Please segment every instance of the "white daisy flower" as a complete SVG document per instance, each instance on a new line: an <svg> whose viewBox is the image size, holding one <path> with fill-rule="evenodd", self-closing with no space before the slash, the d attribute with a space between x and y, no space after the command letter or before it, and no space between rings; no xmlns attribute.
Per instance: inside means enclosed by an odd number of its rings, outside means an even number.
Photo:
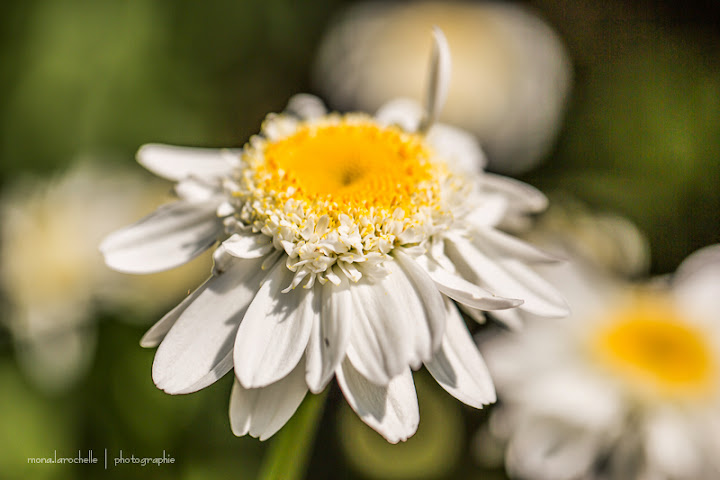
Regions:
<svg viewBox="0 0 720 480"><path fill-rule="evenodd" d="M411 371L424 364L442 386L465 403L479 408L495 399L493 385L453 300L480 320L482 310L518 307L546 316L565 314L565 302L526 265L554 259L497 229L503 221L543 209L547 199L528 185L478 171L482 154L474 140L463 132L434 122L443 100L449 72L449 53L442 33L436 30L431 79L426 110L403 101L388 106L375 115L326 113L320 101L306 94L292 98L285 113L268 115L261 132L240 151L184 149L154 145L140 148L139 162L162 176L178 180L179 200L136 224L109 236L100 247L109 266L128 272L145 272L174 267L219 241L212 277L153 327L142 340L142 346L159 346L153 366L153 380L167 393L188 393L204 388L234 368L235 381L231 397L230 418L235 434L269 438L290 418L308 391L319 393L334 376L356 414L391 442L405 440L415 432L420 417Z"/></svg>
<svg viewBox="0 0 720 480"><path fill-rule="evenodd" d="M542 329L533 324L519 334L496 337L481 343L502 402L491 417L490 430L495 438L506 442L505 461L510 476L527 479L720 479L720 323L720 245L713 245L697 252L684 261L671 279L663 278L642 287L613 280L586 265L565 266L551 274L567 296L573 313L568 318L543 322Z"/></svg>

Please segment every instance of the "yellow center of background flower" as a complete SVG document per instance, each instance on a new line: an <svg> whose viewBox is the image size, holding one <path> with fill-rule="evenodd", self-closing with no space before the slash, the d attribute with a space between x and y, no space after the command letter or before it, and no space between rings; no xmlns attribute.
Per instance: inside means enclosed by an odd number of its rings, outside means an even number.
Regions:
<svg viewBox="0 0 720 480"><path fill-rule="evenodd" d="M420 207L435 203L437 187L434 177L434 167L429 161L430 153L421 136L407 133L395 127L378 126L370 117L357 115L330 117L323 123L301 125L292 135L278 141L265 143L261 155L250 155L248 162L253 171L252 179L253 189L280 202L290 198L303 202L317 215L329 214L332 218L344 213L352 216L392 212L397 208L402 208L406 214L412 214Z"/></svg>
<svg viewBox="0 0 720 480"><path fill-rule="evenodd" d="M714 390L717 376L717 366L712 349L700 329L683 321L670 303L659 299L643 299L618 312L611 323L602 330L596 340L596 350L605 364L628 381L633 387L671 397L704 396Z"/></svg>

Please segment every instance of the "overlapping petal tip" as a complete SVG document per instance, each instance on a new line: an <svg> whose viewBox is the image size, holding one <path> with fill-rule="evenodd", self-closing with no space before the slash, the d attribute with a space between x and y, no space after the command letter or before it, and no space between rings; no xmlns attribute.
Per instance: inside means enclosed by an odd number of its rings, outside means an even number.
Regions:
<svg viewBox="0 0 720 480"><path fill-rule="evenodd" d="M188 299L184 309L170 312L160 323L177 316L157 351L152 370L153 380L159 388L171 394L190 393L211 384L229 371L233 365L232 353L237 329L249 306L258 291L260 283L267 273L260 268L265 259L234 260L223 273L212 277ZM164 330L166 326L162 325L157 329Z"/></svg>
<svg viewBox="0 0 720 480"><path fill-rule="evenodd" d="M480 285L498 295L523 299L520 309L544 317L564 317L570 312L566 301L555 288L533 271L526 265L511 257L499 258L480 250L477 245L466 239L459 236L452 236L447 239L446 250L448 255L458 269L462 277Z"/></svg>
<svg viewBox="0 0 720 480"><path fill-rule="evenodd" d="M316 96L308 94L296 94L290 98L284 112L294 115L303 120L308 120L321 117L327 113L327 110L323 102Z"/></svg>
<svg viewBox="0 0 720 480"><path fill-rule="evenodd" d="M234 234L223 242L223 246L227 252L236 257L241 258L258 258L263 257L272 252L273 248L272 238L268 236L258 233L244 232Z"/></svg>
<svg viewBox="0 0 720 480"><path fill-rule="evenodd" d="M234 356L235 375L243 388L256 388L265 387L280 380L296 367L306 349L313 325L319 313L319 289L296 288L286 293L281 292L292 280L293 273L288 270L283 262L278 262L264 281L247 310L238 330L234 347Z"/></svg>
<svg viewBox="0 0 720 480"><path fill-rule="evenodd" d="M416 432L419 422L419 411L416 392L411 372L408 367L402 374L396 376L385 386L379 386L370 381L355 369L350 360L345 359L335 372L338 383L348 403L363 421L378 432L389 442L394 444L406 440Z"/></svg>
<svg viewBox="0 0 720 480"><path fill-rule="evenodd" d="M223 229L222 221L215 215L216 202L190 203L182 200L165 205L136 223L110 234L104 239L99 248L105 259L106 264L112 269L125 273L143 274L159 272L179 266L189 261L209 248L216 242Z"/></svg>
<svg viewBox="0 0 720 480"><path fill-rule="evenodd" d="M428 143L443 160L462 171L477 173L482 172L487 163L487 160L476 137L466 131L444 124L437 123L428 130L425 138Z"/></svg>
<svg viewBox="0 0 720 480"><path fill-rule="evenodd" d="M441 346L431 361L425 363L427 369L439 384L453 396L467 405L478 408L496 401L496 396L494 386L488 370L479 352L456 307L450 300L446 300L445 305L447 316L446 327Z"/></svg>
<svg viewBox="0 0 720 480"><path fill-rule="evenodd" d="M230 399L229 414L232 431L237 436L242 436L248 434L263 441L275 434L292 416L301 403L308 391L304 376L305 367L304 362L300 361L289 374L276 382L262 388L246 389L236 378L233 386Z"/></svg>
<svg viewBox="0 0 720 480"><path fill-rule="evenodd" d="M442 30L437 27L433 27L433 45L430 63L430 71L428 85L425 102L425 115L419 127L420 131L425 132L435 123L446 101L450 81L451 69L451 60L450 49L446 38Z"/></svg>
<svg viewBox="0 0 720 480"><path fill-rule="evenodd" d="M329 282L322 286L320 297L320 315L313 323L306 349L306 382L311 392L318 393L322 391L329 382L335 370L345 356L350 341L352 326L351 318L353 317L351 290L347 280L343 279L339 285L335 285Z"/></svg>
<svg viewBox="0 0 720 480"><path fill-rule="evenodd" d="M497 193L507 198L510 208L519 213L536 213L544 211L547 207L549 202L546 196L534 187L523 182L506 177L489 173L485 173L482 178L482 186L485 191L491 193Z"/></svg>
<svg viewBox="0 0 720 480"><path fill-rule="evenodd" d="M172 146L160 144L146 144L139 149L136 155L138 162L151 172L163 178L174 181L180 181L190 177L195 177L205 179L221 178L230 174L239 161L240 149L216 149Z"/></svg>

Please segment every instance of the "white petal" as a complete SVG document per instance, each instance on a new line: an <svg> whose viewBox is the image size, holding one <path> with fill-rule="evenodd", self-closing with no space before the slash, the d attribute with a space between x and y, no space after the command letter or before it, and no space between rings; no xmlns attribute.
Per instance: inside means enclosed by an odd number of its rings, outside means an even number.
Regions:
<svg viewBox="0 0 720 480"><path fill-rule="evenodd" d="M456 307L450 300L446 300L447 322L441 348L436 353L432 360L426 363L427 369L441 386L457 399L468 405L479 408L496 400L495 390L489 372Z"/></svg>
<svg viewBox="0 0 720 480"><path fill-rule="evenodd" d="M425 111L426 115L423 120L419 128L420 131L427 131L436 121L446 101L448 89L450 81L451 67L451 59L449 46L446 37L440 28L434 26L433 31L433 47L431 56L429 81L426 96Z"/></svg>
<svg viewBox="0 0 720 480"><path fill-rule="evenodd" d="M234 434L238 436L249 434L264 441L278 431L292 416L308 392L304 380L304 362L300 362L288 375L277 382L263 388L251 389L244 388L236 378L231 392L229 412L231 427Z"/></svg>
<svg viewBox="0 0 720 480"><path fill-rule="evenodd" d="M223 245L229 254L239 258L257 258L265 256L273 250L272 238L261 233L243 232L234 234L223 242Z"/></svg>
<svg viewBox="0 0 720 480"><path fill-rule="evenodd" d="M260 269L265 258L249 260L236 260L228 265L224 272L211 278L194 301L183 311L159 347L154 360L152 372L153 379L157 386L166 392L174 394L196 391L214 382L232 368L232 353L237 329L251 301L260 287L260 281L268 274Z"/></svg>
<svg viewBox="0 0 720 480"><path fill-rule="evenodd" d="M100 245L100 249L108 266L120 272L142 274L158 272L182 265L212 246L223 231L222 221L215 214L217 203L213 201L198 204L180 201L162 206L153 213L134 224L108 235Z"/></svg>
<svg viewBox="0 0 720 480"><path fill-rule="evenodd" d="M435 123L429 130L426 136L426 140L428 143L443 160L463 171L470 172L481 172L486 164L486 159L478 141L473 135L463 130L447 125Z"/></svg>
<svg viewBox="0 0 720 480"><path fill-rule="evenodd" d="M197 148L173 146L157 144L146 144L141 147L136 155L138 162L150 171L157 175L170 180L178 181L191 176L202 178L219 178L230 175L242 150Z"/></svg>
<svg viewBox="0 0 720 480"><path fill-rule="evenodd" d="M190 202L197 203L208 201L222 192L217 182L214 181L210 182L202 180L196 177L189 177L178 182L174 187L175 192L180 199Z"/></svg>
<svg viewBox="0 0 720 480"><path fill-rule="evenodd" d="M698 250L682 262L673 278L673 288L682 309L688 312L693 318L711 323L715 321L720 314L720 245L715 244Z"/></svg>
<svg viewBox="0 0 720 480"><path fill-rule="evenodd" d="M347 353L348 358L363 375L377 385L387 385L391 378L403 372L407 367L411 347L408 337L408 329L402 313L395 311L396 302L390 301L391 293L382 283L372 284L364 279L350 287L353 304L352 332Z"/></svg>
<svg viewBox="0 0 720 480"><path fill-rule="evenodd" d="M419 316L413 316L414 321L413 330L427 329L429 334L432 352L436 351L440 346L444 334L446 313L443 302L443 297L432 279L415 260L400 250L395 253L395 258L415 291L415 295L419 298L423 306L424 318Z"/></svg>
<svg viewBox="0 0 720 480"><path fill-rule="evenodd" d="M414 434L419 423L419 412L416 393L410 369L406 369L404 373L393 378L387 386L378 386L367 380L353 367L349 361L345 359L336 372L337 381L349 404L362 420L393 444L405 440Z"/></svg>
<svg viewBox="0 0 720 480"><path fill-rule="evenodd" d="M474 244L459 236L454 236L446 238L446 252L456 266L463 277L472 282L476 281L481 285L497 295L522 299L524 303L519 308L534 314L546 317L559 317L567 315L568 311L567 305L556 289L525 265L511 258L492 258L479 250Z"/></svg>
<svg viewBox="0 0 720 480"><path fill-rule="evenodd" d="M140 341L140 345L145 348L157 347L164 338L180 316L188 307L208 286L211 277L198 288L185 298L175 307L151 327L144 335Z"/></svg>
<svg viewBox="0 0 720 480"><path fill-rule="evenodd" d="M375 117L379 124L384 125L397 125L404 130L410 132L416 131L423 114L422 107L414 100L403 98L397 98L385 104L376 112Z"/></svg>
<svg viewBox="0 0 720 480"><path fill-rule="evenodd" d="M463 278L442 268L432 260L425 258L423 262L421 263L437 286L439 291L458 302L476 309L487 310L491 310L512 308L520 305L524 302L519 299L507 298L497 295L474 284L469 282Z"/></svg>
<svg viewBox="0 0 720 480"><path fill-rule="evenodd" d="M480 236L477 240L480 244L492 249L498 256L512 258L529 263L550 263L563 261L562 259L538 248L518 238L491 227L486 227L477 229Z"/></svg>
<svg viewBox="0 0 720 480"><path fill-rule="evenodd" d="M509 443L506 453L506 464L508 472L512 478L536 478L558 480L570 480L591 478L589 474L592 466L600 452L600 442L602 438L557 422L538 421L525 425L514 434Z"/></svg>
<svg viewBox="0 0 720 480"><path fill-rule="evenodd" d="M322 306L320 318L314 320L306 352L306 382L311 392L318 393L323 390L331 378L334 371L345 356L350 336L352 326L351 319L353 315L352 306L352 298L347 280L343 280L340 285L336 286L329 282L321 287Z"/></svg>
<svg viewBox="0 0 720 480"><path fill-rule="evenodd" d="M319 316L318 302L314 302L314 291L310 289L298 288L282 293L292 280L293 274L282 261L276 264L249 306L237 333L234 349L235 376L245 388L259 388L274 383L288 374L298 363L307 345L313 323Z"/></svg>
<svg viewBox="0 0 720 480"><path fill-rule="evenodd" d="M316 96L308 94L297 94L290 98L285 109L286 112L295 115L304 120L316 118L326 115L327 111L322 101Z"/></svg>
<svg viewBox="0 0 720 480"><path fill-rule="evenodd" d="M500 194L507 198L513 210L520 212L527 213L539 212L545 210L548 204L547 197L541 192L535 188L525 183L506 177L489 173L485 173L482 177L483 190Z"/></svg>
<svg viewBox="0 0 720 480"><path fill-rule="evenodd" d="M698 478L702 464L700 456L699 445L694 444L693 439L687 420L683 418L676 412L666 410L657 413L649 419L645 427L645 451L650 464L670 478Z"/></svg>

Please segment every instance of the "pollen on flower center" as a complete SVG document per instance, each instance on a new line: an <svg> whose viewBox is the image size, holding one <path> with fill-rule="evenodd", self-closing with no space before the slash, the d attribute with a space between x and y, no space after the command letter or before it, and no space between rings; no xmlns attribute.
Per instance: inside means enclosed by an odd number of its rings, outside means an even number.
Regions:
<svg viewBox="0 0 720 480"><path fill-rule="evenodd" d="M364 274L378 274L393 247L418 245L452 220L450 209L443 206L441 191L445 188L460 189L464 182L459 178L449 187L444 187L452 176L444 164L436 161L423 136L406 132L397 127L380 125L373 118L363 114L332 115L301 122L280 116L269 119L263 130L264 135L254 137L244 151L241 170L237 175L233 195L237 202L236 217L240 223L272 237L275 246L288 254L287 268L297 272L296 282L307 277L310 285L316 274L321 282L327 281L326 272L330 272L330 281L338 281L331 271L335 265L351 280L356 281Z"/></svg>
<svg viewBox="0 0 720 480"><path fill-rule="evenodd" d="M717 367L711 349L701 331L681 319L670 304L661 300L651 301L646 299L617 313L611 323L602 330L596 339L596 350L605 364L638 387L646 387L665 395L674 396L702 395L715 387L714 383Z"/></svg>
<svg viewBox="0 0 720 480"><path fill-rule="evenodd" d="M428 150L419 136L406 133L395 127L381 127L364 116L356 115L343 117L331 117L330 121L315 125L303 125L288 137L275 142L267 142L264 146L261 159L254 158L255 187L285 197L314 204L320 214L336 212L349 214L357 209L366 210L374 207L391 211L401 207L408 213L416 208L418 199L425 205L428 201L416 195L427 188L425 184L433 178Z"/></svg>

